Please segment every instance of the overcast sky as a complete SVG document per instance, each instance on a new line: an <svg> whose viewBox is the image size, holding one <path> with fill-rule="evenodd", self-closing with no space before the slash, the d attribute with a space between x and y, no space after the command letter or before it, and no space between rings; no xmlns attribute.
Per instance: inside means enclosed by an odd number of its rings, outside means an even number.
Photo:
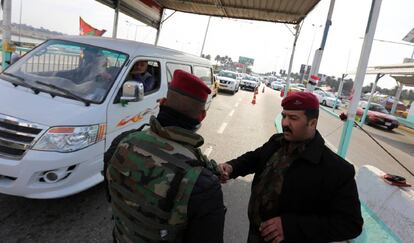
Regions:
<svg viewBox="0 0 414 243"><path fill-rule="evenodd" d="M281 69L287 69L293 42L293 36L285 25L266 22L226 19L213 17L211 21L204 52L211 55L213 59L217 55L228 55L237 61L239 56L247 56L255 59L253 70L257 72L279 71ZM20 8L22 2L22 23L74 35L79 34L79 15L92 26L108 30L104 36L112 37L113 10L93 0L12 0L12 22L19 23ZM366 26L372 0L336 0L332 23L320 69L321 73L338 76L345 72L349 73L356 70L360 54L363 36ZM182 13L177 13L163 24L159 45L199 55L207 23L209 17ZM398 42L414 27L414 0L383 0L375 38ZM298 72L301 64L312 63L314 52L320 45L321 39L330 1L322 0L312 12L305 19L298 41L293 67L293 72ZM404 57L411 57L414 47L375 41L372 50L368 66L401 63ZM154 44L156 30L122 14L119 20L118 38L131 39ZM378 82L380 87L390 88L396 85L393 79L385 77ZM372 81L372 78L366 78L365 85Z"/></svg>

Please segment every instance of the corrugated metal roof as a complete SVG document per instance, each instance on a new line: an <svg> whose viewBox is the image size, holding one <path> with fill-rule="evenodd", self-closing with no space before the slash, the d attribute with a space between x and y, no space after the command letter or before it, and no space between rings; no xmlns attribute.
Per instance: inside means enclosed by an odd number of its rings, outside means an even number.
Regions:
<svg viewBox="0 0 414 243"><path fill-rule="evenodd" d="M120 0L120 11L153 27L157 27L160 22L161 10L165 8L184 12L221 17L266 21L282 23L297 24L301 22L320 0L198 0L194 1L184 0ZM113 8L116 0L95 0Z"/></svg>

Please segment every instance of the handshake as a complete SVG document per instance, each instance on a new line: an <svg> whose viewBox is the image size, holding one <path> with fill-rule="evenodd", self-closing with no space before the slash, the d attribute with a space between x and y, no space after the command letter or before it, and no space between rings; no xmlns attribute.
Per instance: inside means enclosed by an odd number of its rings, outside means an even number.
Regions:
<svg viewBox="0 0 414 243"><path fill-rule="evenodd" d="M225 183L229 180L231 175L233 171L233 167L230 164L226 163L222 163L218 165L219 172L220 174L219 178L221 183Z"/></svg>

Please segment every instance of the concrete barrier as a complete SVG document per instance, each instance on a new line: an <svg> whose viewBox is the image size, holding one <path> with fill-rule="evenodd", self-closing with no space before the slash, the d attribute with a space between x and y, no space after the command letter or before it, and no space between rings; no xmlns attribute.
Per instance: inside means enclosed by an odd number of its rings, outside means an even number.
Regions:
<svg viewBox="0 0 414 243"><path fill-rule="evenodd" d="M386 242L414 242L414 191L410 188L401 188L389 185L381 178L385 173L377 168L372 166L367 165L359 168L356 178L360 198L363 202L363 210L365 213L364 234L356 242L375 242L371 239L367 241L367 235L375 236L380 229L381 233L387 235L383 237L389 237Z"/></svg>

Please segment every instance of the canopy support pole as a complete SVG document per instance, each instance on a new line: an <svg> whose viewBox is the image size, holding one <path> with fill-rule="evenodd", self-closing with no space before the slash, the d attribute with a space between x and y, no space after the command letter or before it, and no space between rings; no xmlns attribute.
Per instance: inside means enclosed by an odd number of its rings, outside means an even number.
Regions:
<svg viewBox="0 0 414 243"><path fill-rule="evenodd" d="M404 85L401 83L399 83L399 85L397 89L396 95L394 99L394 100L390 113L392 115L394 115L397 107L397 105L399 101L402 91Z"/></svg>
<svg viewBox="0 0 414 243"><path fill-rule="evenodd" d="M117 36L118 23L119 17L119 9L120 1L122 0L115 0L114 18L113 27L113 29L112 38L116 38Z"/></svg>
<svg viewBox="0 0 414 243"><path fill-rule="evenodd" d="M3 31L2 42L2 70L5 70L9 65L11 58L12 51L11 36L11 21L12 5L12 1L10 0L4 0L3 5L3 22L2 27Z"/></svg>
<svg viewBox="0 0 414 243"><path fill-rule="evenodd" d="M157 30L155 41L154 45L157 46L158 46L159 39L163 23L164 22L165 8L162 9L161 20L159 26ZM174 11L174 13L170 15L170 17L175 13Z"/></svg>
<svg viewBox="0 0 414 243"><path fill-rule="evenodd" d="M355 78L354 88L354 92L352 100L348 112L348 116L343 128L339 146L338 150L338 154L343 158L345 158L347 153L351 137L354 124L357 107L359 102L366 71L371 50L378 19L381 6L382 0L372 0L372 3L369 16L363 44L360 57L358 66Z"/></svg>
<svg viewBox="0 0 414 243"><path fill-rule="evenodd" d="M288 72L286 80L286 85L284 89L284 97L286 97L290 86L290 81L291 71L293 63L294 56L296 47L297 40L299 36L300 32L301 24L300 26L300 23L295 26L296 31L294 37L293 47L292 49L291 56L289 64Z"/></svg>
<svg viewBox="0 0 414 243"><path fill-rule="evenodd" d="M337 94L333 107L333 112L335 112L338 101L338 100L342 94L343 86L344 82L344 78L348 75L346 74L342 74L342 76L338 90Z"/></svg>

